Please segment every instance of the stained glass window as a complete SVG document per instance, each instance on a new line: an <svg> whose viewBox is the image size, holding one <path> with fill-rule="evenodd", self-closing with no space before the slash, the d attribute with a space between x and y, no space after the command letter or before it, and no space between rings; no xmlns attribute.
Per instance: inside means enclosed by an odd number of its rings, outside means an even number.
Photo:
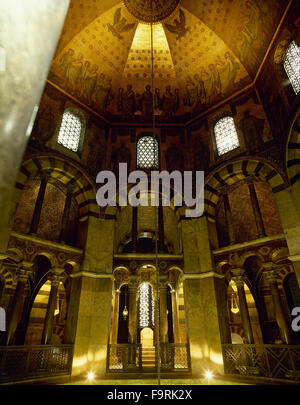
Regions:
<svg viewBox="0 0 300 405"><path fill-rule="evenodd" d="M144 136L138 140L137 147L137 167L141 169L152 169L150 168L158 169L159 167L158 144L157 140L150 136Z"/></svg>
<svg viewBox="0 0 300 405"><path fill-rule="evenodd" d="M57 143L60 144L76 153L79 148L80 140L82 132L82 121L79 115L69 111L66 111L63 115L63 117L58 137Z"/></svg>
<svg viewBox="0 0 300 405"><path fill-rule="evenodd" d="M300 49L293 40L288 47L284 61L284 68L292 86L297 95L300 91Z"/></svg>
<svg viewBox="0 0 300 405"><path fill-rule="evenodd" d="M154 323L154 303L152 291L152 287L147 283L146 284L145 282L140 285L139 290L139 326L141 329L147 327L152 327Z"/></svg>
<svg viewBox="0 0 300 405"><path fill-rule="evenodd" d="M216 144L218 153L219 156L224 154L239 147L239 141L238 136L234 122L233 117L228 116L219 120L216 124L214 128Z"/></svg>

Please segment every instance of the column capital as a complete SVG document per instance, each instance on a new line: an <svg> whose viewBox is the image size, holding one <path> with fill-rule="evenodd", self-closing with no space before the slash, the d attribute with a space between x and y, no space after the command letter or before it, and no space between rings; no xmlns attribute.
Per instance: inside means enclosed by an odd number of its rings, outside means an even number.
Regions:
<svg viewBox="0 0 300 405"><path fill-rule="evenodd" d="M21 262L19 268L18 268L16 273L18 281L22 282L26 282L31 275L33 274L34 264L35 263L29 262L23 262L25 261Z"/></svg>
<svg viewBox="0 0 300 405"><path fill-rule="evenodd" d="M131 290L137 290L138 286L138 281L136 276L130 276L129 278L128 289Z"/></svg>
<svg viewBox="0 0 300 405"><path fill-rule="evenodd" d="M159 283L159 291L162 292L167 292L168 286L166 283Z"/></svg>
<svg viewBox="0 0 300 405"><path fill-rule="evenodd" d="M266 272L265 272L267 280L270 282L276 283L277 282L277 278L278 270L270 270Z"/></svg>
<svg viewBox="0 0 300 405"><path fill-rule="evenodd" d="M219 189L218 187L218 190L222 196L227 195L228 195L229 190L229 186L227 185L223 186L222 185Z"/></svg>
<svg viewBox="0 0 300 405"><path fill-rule="evenodd" d="M231 272L233 276L233 277L244 276L245 274L245 270L241 268L233 268L232 267Z"/></svg>
<svg viewBox="0 0 300 405"><path fill-rule="evenodd" d="M53 275L60 276L64 273L65 269L63 268L55 267L51 269L51 272Z"/></svg>
<svg viewBox="0 0 300 405"><path fill-rule="evenodd" d="M74 192L76 188L76 184L75 183L71 183L71 182L67 184L66 187L67 193L72 195Z"/></svg>
<svg viewBox="0 0 300 405"><path fill-rule="evenodd" d="M253 184L255 181L256 180L254 176L252 175L248 176L245 178L245 183L249 185Z"/></svg>
<svg viewBox="0 0 300 405"><path fill-rule="evenodd" d="M245 271L243 269L239 268L236 268L231 270L232 274L232 278L235 283L237 286L238 287L243 287L246 279L245 275Z"/></svg>
<svg viewBox="0 0 300 405"><path fill-rule="evenodd" d="M49 278L49 280L51 283L51 287L54 286L52 287L57 287L59 285L63 278L62 276L54 273L52 273Z"/></svg>
<svg viewBox="0 0 300 405"><path fill-rule="evenodd" d="M264 273L266 276L267 280L268 280L271 282L276 282L277 280L277 275L281 267L281 266L274 264L276 263L270 262L265 262L267 263L263 263Z"/></svg>
<svg viewBox="0 0 300 405"><path fill-rule="evenodd" d="M48 182L48 180L49 180L51 176L51 172L47 170L46 171L42 171L40 174L40 179L46 182Z"/></svg>

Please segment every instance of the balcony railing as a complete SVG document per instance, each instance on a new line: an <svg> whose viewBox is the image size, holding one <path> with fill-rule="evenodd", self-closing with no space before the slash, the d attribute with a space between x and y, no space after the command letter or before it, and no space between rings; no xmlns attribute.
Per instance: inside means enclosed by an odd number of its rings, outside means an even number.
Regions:
<svg viewBox="0 0 300 405"><path fill-rule="evenodd" d="M190 371L191 369L190 355L189 346L188 344L168 344L168 365L170 370L173 371Z"/></svg>
<svg viewBox="0 0 300 405"><path fill-rule="evenodd" d="M223 353L225 374L237 374L247 376L253 376L280 379L300 380L300 345L273 345L223 344Z"/></svg>
<svg viewBox="0 0 300 405"><path fill-rule="evenodd" d="M73 345L62 345L58 346L42 345L36 346L0 346L0 383L7 382L18 381L42 378L64 375L70 375L71 373L73 353Z"/></svg>
<svg viewBox="0 0 300 405"><path fill-rule="evenodd" d="M120 344L115 344L113 345L108 345L107 366L107 372L112 373L137 372L137 371L144 372L153 372L157 364L156 353L153 367L145 367L143 364L143 354L142 345ZM182 371L189 372L191 369L189 345L185 344L166 344L166 356L167 362L161 365L161 372L178 372ZM163 350L161 347L161 354Z"/></svg>

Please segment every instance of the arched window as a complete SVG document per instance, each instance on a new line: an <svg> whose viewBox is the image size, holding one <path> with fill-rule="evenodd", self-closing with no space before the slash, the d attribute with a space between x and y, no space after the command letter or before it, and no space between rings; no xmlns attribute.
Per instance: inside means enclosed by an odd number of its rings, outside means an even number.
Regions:
<svg viewBox="0 0 300 405"><path fill-rule="evenodd" d="M294 41L292 41L287 49L287 50L284 61L284 68L287 75L294 90L295 94L298 94L300 91L300 48L298 47Z"/></svg>
<svg viewBox="0 0 300 405"><path fill-rule="evenodd" d="M159 169L159 154L158 156L159 151L158 144L157 140L150 135L147 135L140 138L137 143L137 167L141 169L152 169L150 168Z"/></svg>
<svg viewBox="0 0 300 405"><path fill-rule="evenodd" d="M153 294L151 285L145 282L144 282L140 285L139 290L139 299L138 303L139 313L138 317L139 321L139 327L140 329L147 328L153 328L154 324L154 305Z"/></svg>
<svg viewBox="0 0 300 405"><path fill-rule="evenodd" d="M215 139L216 141L217 151L219 156L224 154L239 147L239 141L233 118L229 116L220 119L216 124L214 128Z"/></svg>
<svg viewBox="0 0 300 405"><path fill-rule="evenodd" d="M82 143L85 128L84 127L84 120L80 113L77 112L72 109L69 109L64 112L62 121L58 137L57 143L73 151L74 152L78 152Z"/></svg>

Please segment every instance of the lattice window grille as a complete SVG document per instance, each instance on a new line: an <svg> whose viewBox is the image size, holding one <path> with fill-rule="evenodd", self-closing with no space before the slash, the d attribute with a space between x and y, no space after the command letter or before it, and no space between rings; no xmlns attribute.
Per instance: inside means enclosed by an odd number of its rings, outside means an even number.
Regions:
<svg viewBox="0 0 300 405"><path fill-rule="evenodd" d="M150 136L145 136L138 140L137 149L137 167L143 169L152 169L150 168L158 169L159 167L158 145L157 140Z"/></svg>
<svg viewBox="0 0 300 405"><path fill-rule="evenodd" d="M284 61L284 68L296 95L300 92L300 49L293 40L288 47Z"/></svg>
<svg viewBox="0 0 300 405"><path fill-rule="evenodd" d="M140 328L151 327L153 326L154 322L154 303L151 286L147 283L142 283L139 288L139 324Z"/></svg>
<svg viewBox="0 0 300 405"><path fill-rule="evenodd" d="M75 152L78 151L81 134L82 128L82 123L80 118L76 115L70 112L64 112L62 122L60 129L57 142L67 148Z"/></svg>
<svg viewBox="0 0 300 405"><path fill-rule="evenodd" d="M214 128L215 134L216 143L218 154L219 156L224 154L239 147L239 141L233 118L231 117L224 117L218 121Z"/></svg>

